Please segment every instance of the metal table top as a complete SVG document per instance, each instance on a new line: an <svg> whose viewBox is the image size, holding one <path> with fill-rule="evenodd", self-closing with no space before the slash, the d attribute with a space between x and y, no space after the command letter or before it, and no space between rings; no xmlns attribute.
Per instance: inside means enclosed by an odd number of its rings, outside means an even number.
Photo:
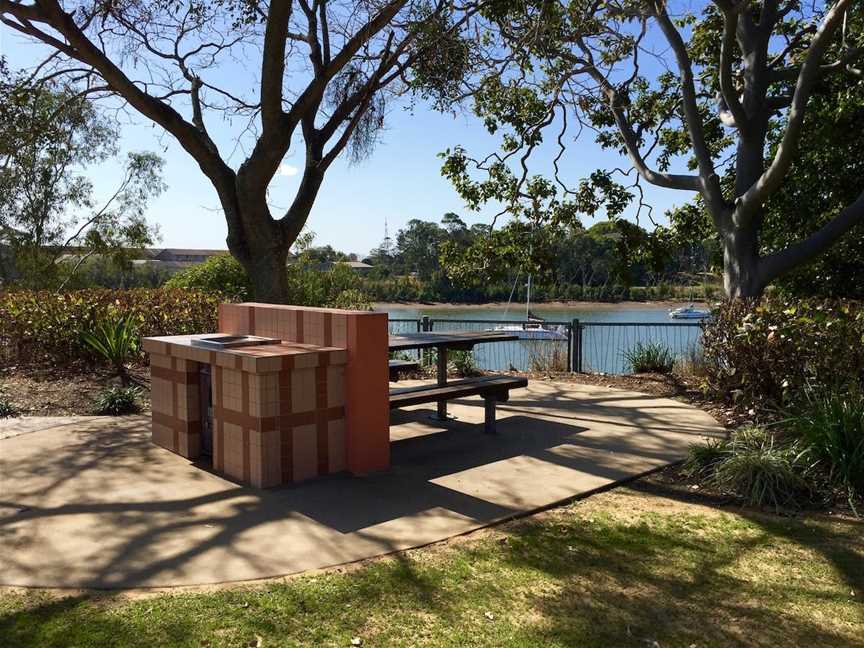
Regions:
<svg viewBox="0 0 864 648"><path fill-rule="evenodd" d="M520 338L516 335L507 333L491 331L458 331L450 332L442 331L440 332L426 332L397 334L389 336L389 351L395 351L413 349L420 349L440 347L453 348L472 348L475 344L514 341Z"/></svg>

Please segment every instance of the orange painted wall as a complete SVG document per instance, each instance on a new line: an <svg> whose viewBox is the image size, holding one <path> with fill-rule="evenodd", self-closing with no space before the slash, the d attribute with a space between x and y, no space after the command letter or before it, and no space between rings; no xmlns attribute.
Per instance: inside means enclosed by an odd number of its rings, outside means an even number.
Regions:
<svg viewBox="0 0 864 648"><path fill-rule="evenodd" d="M370 313L348 318L348 358L345 375L346 401L346 448L348 469L355 474L387 469L390 464L389 416L388 317L387 313Z"/></svg>

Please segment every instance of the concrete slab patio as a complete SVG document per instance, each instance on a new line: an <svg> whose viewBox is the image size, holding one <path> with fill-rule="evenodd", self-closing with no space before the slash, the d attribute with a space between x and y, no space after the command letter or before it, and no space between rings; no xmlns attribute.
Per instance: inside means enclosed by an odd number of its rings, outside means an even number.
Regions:
<svg viewBox="0 0 864 648"><path fill-rule="evenodd" d="M0 585L113 588L204 584L265 578L341 564L437 541L629 479L682 458L689 443L724 432L708 414L680 402L637 393L562 383L534 381L499 407L499 435L482 434L483 402L479 398L452 402L451 412L459 418L443 427L429 418L430 408L422 407L392 413L392 470L363 477L336 475L280 489L256 490L231 483L150 442L150 421L145 417L81 419L0 440Z"/></svg>

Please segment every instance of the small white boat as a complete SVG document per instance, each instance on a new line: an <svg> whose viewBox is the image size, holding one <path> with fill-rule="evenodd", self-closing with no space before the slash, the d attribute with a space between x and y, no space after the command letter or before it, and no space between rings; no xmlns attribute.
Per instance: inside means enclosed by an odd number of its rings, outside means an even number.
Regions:
<svg viewBox="0 0 864 648"><path fill-rule="evenodd" d="M529 273L527 285L526 314L526 321L499 325L490 330L518 336L519 340L553 340L560 341L568 339L566 327L559 325L547 325L544 319L533 314L530 309L531 283L531 277ZM508 308L510 303L508 299Z"/></svg>
<svg viewBox="0 0 864 648"><path fill-rule="evenodd" d="M681 307L671 310L669 313L670 318L677 319L704 319L710 317L710 310L696 308L693 304L689 304L687 307Z"/></svg>

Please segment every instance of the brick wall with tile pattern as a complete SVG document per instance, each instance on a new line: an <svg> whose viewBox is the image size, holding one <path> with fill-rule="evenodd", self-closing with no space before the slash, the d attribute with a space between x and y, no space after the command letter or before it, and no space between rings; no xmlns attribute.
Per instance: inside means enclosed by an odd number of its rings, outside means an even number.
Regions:
<svg viewBox="0 0 864 648"><path fill-rule="evenodd" d="M388 317L386 313L380 313L254 303L220 304L219 313L219 331L224 333L257 335L277 338L286 341L344 348L347 352L344 386L345 420L343 433L346 439L344 451L346 468L356 474L387 469L389 465L389 394L388 347Z"/></svg>
<svg viewBox="0 0 864 648"><path fill-rule="evenodd" d="M196 458L200 455L201 431L199 392L199 367L198 363L167 355L151 355L151 389L153 436L154 442L185 457Z"/></svg>
<svg viewBox="0 0 864 648"><path fill-rule="evenodd" d="M283 369L279 372L255 374L217 366L212 377L213 403L213 466L215 470L237 481L263 487L295 482L345 470L345 411L341 385L344 379L344 366L331 364L331 353L321 352L316 366L293 367L290 357L285 358Z"/></svg>
<svg viewBox="0 0 864 648"><path fill-rule="evenodd" d="M201 433L199 383L201 364L210 364L213 413L213 469L233 480L257 487L268 487L346 470L344 378L347 353L344 349L295 344L275 345L216 351L190 346L193 335L144 339L144 349L151 355L153 431L153 442L190 459L198 459L201 449Z"/></svg>

